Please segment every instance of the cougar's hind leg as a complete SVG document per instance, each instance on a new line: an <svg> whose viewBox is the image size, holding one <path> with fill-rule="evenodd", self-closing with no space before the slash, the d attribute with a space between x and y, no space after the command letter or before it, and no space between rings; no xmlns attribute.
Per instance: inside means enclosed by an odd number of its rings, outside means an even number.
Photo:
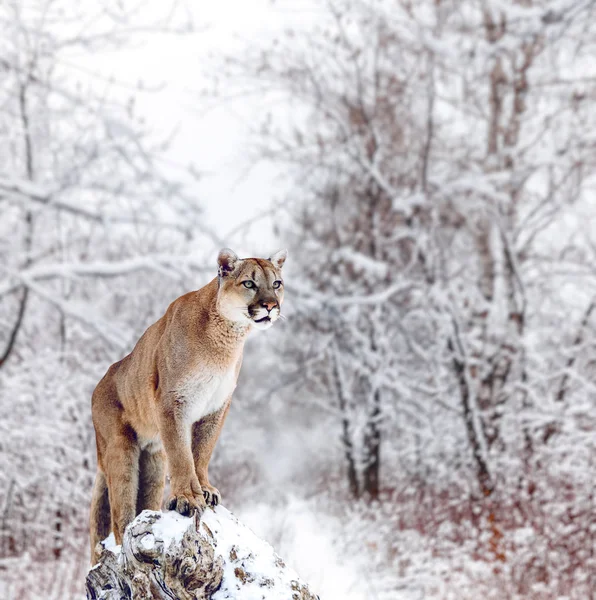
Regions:
<svg viewBox="0 0 596 600"><path fill-rule="evenodd" d="M161 448L156 450L146 448L140 452L139 467L139 479L137 503L137 515L145 509L156 511L161 509L165 484L165 453Z"/></svg>
<svg viewBox="0 0 596 600"><path fill-rule="evenodd" d="M129 426L123 425L117 435L112 436L107 447L105 465L104 463L109 492L109 500L111 511L111 522L117 544L121 544L125 528L136 516L136 511L139 475L139 465L140 449L136 439L136 434Z"/></svg>
<svg viewBox="0 0 596 600"><path fill-rule="evenodd" d="M107 482L103 473L99 469L96 475L92 499L90 515L90 532L91 554L91 565L95 564L98 559L96 548L98 543L105 539L109 535L111 527L110 506L109 502Z"/></svg>

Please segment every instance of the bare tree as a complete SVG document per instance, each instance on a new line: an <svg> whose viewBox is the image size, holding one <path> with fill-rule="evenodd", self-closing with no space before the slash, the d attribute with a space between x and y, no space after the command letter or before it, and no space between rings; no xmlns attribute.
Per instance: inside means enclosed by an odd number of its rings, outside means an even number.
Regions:
<svg viewBox="0 0 596 600"><path fill-rule="evenodd" d="M141 6L130 9L107 5L98 11L93 27L79 27L90 17L83 8L72 11L61 2L48 0L24 7L17 1L4 5L0 18L7 35L0 69L3 75L1 87L2 121L0 141L6 158L0 177L0 211L3 223L19 234L20 242L4 249L0 295L10 307L4 317L10 322L1 335L0 369L14 352L25 322L32 294L52 306L57 313L86 323L109 343L123 348L128 341L97 314L91 318L56 290L56 280L67 280L77 270L79 275L108 277L148 268L169 274L171 265L180 258L179 269L188 268L184 258L153 251L154 257L133 261L131 252L119 263L114 255L90 251L101 237L118 241L134 232L138 241L161 233L171 248L203 231L198 207L178 183L168 178L161 157L166 147L162 141L151 139L151 134L135 111L135 87L125 92L96 74L81 74L71 57L75 52L88 53L117 50L139 32L183 32L182 24L170 17L152 22L141 19ZM174 218L166 219L159 212L166 204L173 208ZM62 21L66 9L70 13L67 22ZM79 86L70 75L77 72Z"/></svg>
<svg viewBox="0 0 596 600"><path fill-rule="evenodd" d="M452 463L429 466L428 474L447 469L475 481L472 498L480 503L481 525L489 530L486 556L498 562L506 561L503 503L534 503L546 456L567 456L581 435L562 404L578 403L592 433L595 415L586 398L592 393L593 346L589 340L594 295L593 236L576 214L593 215L590 204L596 146L586 131L593 130L596 75L592 60L596 38L593 2L431 2L332 0L318 7L317 22L291 26L283 37L227 62L233 93L261 93L261 117L251 139L254 158L276 162L294 178L295 187L279 210L280 229L299 251L293 323L296 343L289 350L323 405L332 405L351 495L378 496L383 487L394 488L396 463L411 464L396 438L402 436L413 444L435 443L442 426L455 429L468 448L464 469L457 465L462 457L445 446L441 451ZM568 472L580 503L588 491ZM545 438L557 448L544 448ZM588 535L584 519L581 536Z"/></svg>
<svg viewBox="0 0 596 600"><path fill-rule="evenodd" d="M89 415L90 390L108 359L123 355L156 306L168 302L191 273L201 272L203 265L187 254L197 240L214 238L202 225L200 206L162 161L169 141L155 138L135 107L142 87L113 82L87 66L85 60L106 51L117 52L149 32L177 35L189 29L173 3L159 18L146 19L143 3L128 7L114 1L81 8L60 0L41 0L29 4L9 0L0 7L0 24L3 34L0 64L0 286L0 566L26 554L40 566L32 569L44 582L38 592L67 597L84 571L85 524L91 480L93 439ZM63 567L49 567L42 576L43 561L64 559ZM32 568L23 560L13 574L16 580Z"/></svg>

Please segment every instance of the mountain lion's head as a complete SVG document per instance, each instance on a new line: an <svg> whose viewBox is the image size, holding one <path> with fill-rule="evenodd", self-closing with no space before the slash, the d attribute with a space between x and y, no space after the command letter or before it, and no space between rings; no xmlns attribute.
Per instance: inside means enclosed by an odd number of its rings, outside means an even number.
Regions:
<svg viewBox="0 0 596 600"><path fill-rule="evenodd" d="M269 259L253 258L240 259L232 250L225 248L220 251L218 256L219 276L219 311L227 318L234 322L249 323L258 329L264 330L269 328L280 316L280 310L284 295L283 281L281 270L287 256L287 251L282 250L272 255Z"/></svg>

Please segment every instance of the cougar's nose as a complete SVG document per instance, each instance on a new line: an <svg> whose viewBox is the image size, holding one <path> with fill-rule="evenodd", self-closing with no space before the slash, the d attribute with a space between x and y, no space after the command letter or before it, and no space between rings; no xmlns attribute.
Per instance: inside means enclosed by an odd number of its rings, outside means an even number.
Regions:
<svg viewBox="0 0 596 600"><path fill-rule="evenodd" d="M263 307L267 308L268 311L271 311L273 307L274 307L278 304L277 303L276 301L263 301L262 304Z"/></svg>

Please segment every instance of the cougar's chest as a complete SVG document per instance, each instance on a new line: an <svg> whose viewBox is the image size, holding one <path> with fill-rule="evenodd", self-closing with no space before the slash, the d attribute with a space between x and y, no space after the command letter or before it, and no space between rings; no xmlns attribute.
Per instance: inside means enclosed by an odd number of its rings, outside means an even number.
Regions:
<svg viewBox="0 0 596 600"><path fill-rule="evenodd" d="M180 394L188 420L194 422L221 409L236 387L236 381L235 368L227 371L215 374L196 373L192 375L185 381L180 390Z"/></svg>

